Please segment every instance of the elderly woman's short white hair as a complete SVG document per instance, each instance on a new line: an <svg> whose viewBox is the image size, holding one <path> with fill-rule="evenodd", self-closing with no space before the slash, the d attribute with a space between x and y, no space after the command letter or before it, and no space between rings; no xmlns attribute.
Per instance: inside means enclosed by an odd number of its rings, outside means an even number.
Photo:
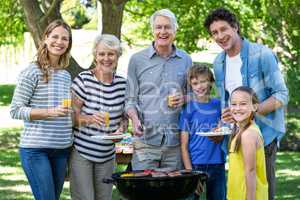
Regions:
<svg viewBox="0 0 300 200"><path fill-rule="evenodd" d="M101 43L108 47L108 48L113 49L117 51L117 55L120 56L122 55L122 49L120 40L115 36L111 34L102 34L97 36L94 42L93 50L93 54L95 57L96 53L96 49L98 45L99 44Z"/></svg>
<svg viewBox="0 0 300 200"><path fill-rule="evenodd" d="M173 30L176 32L178 27L177 21L176 17L174 13L168 9L163 9L156 11L150 18L150 22L152 30L153 32L154 28L154 23L155 19L157 16L161 16L169 18L171 22Z"/></svg>

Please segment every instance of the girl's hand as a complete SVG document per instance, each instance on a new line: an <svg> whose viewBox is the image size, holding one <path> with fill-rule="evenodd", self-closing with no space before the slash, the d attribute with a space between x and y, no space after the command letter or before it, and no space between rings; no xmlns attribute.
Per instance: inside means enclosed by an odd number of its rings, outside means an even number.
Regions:
<svg viewBox="0 0 300 200"><path fill-rule="evenodd" d="M233 123L235 122L231 113L230 108L224 108L222 111L221 120L226 123Z"/></svg>

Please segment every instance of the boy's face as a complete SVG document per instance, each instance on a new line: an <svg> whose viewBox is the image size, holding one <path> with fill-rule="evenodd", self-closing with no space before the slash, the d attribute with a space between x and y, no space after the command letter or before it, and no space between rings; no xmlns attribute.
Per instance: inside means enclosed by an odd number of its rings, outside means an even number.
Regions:
<svg viewBox="0 0 300 200"><path fill-rule="evenodd" d="M190 81L190 85L195 95L199 98L204 97L208 95L209 95L212 83L209 80L208 76L204 75L200 75L195 78L192 78Z"/></svg>

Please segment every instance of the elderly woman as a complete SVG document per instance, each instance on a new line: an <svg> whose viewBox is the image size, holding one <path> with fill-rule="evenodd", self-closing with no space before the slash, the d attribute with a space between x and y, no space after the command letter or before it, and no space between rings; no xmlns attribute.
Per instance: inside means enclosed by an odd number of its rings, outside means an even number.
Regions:
<svg viewBox="0 0 300 200"><path fill-rule="evenodd" d="M71 154L70 165L70 181L71 195L73 200L106 200L111 199L112 191L112 185L102 183L103 178L111 175L114 167L115 149L114 142L110 140L103 140L92 136L120 133L123 133L127 127L127 121L124 117L124 107L126 80L115 74L116 69L121 52L120 41L114 35L104 34L97 37L95 41L93 51L95 68L81 73L76 77L72 85L73 107L75 112L74 143L74 147Z"/></svg>
<svg viewBox="0 0 300 200"><path fill-rule="evenodd" d="M72 123L69 105L62 102L70 102L71 75L65 69L69 64L69 60L72 41L71 28L64 22L60 20L55 20L47 26L45 30L37 52L37 60L31 64L20 74L11 105L11 118L24 120L24 129L21 136L20 143L20 153L21 163L30 184L35 200L58 200L63 187L69 154L72 143Z"/></svg>

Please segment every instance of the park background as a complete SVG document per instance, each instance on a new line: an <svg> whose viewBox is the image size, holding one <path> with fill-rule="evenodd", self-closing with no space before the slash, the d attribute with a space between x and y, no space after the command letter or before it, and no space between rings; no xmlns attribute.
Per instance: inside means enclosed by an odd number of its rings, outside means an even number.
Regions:
<svg viewBox="0 0 300 200"><path fill-rule="evenodd" d="M235 12L240 20L242 33L248 38L253 41L261 42L269 46L277 55L281 63L280 67L290 92L290 100L287 109L287 133L281 143L277 159L277 190L276 199L289 200L300 199L300 111L299 107L300 103L300 0L243 0L239 1L225 0L124 0L8 0L1 2L0 9L0 156L0 200L33 200L31 192L20 165L18 154L18 142L23 122L16 120L11 120L9 114L9 105L18 75L34 58L36 50L43 29L54 19L62 18L73 27L73 42L71 65L69 69L73 77L82 70L89 68L92 59L91 50L94 37L100 33L113 33L121 39L125 53L120 58L117 73L126 77L128 60L133 53L145 47L151 43L151 33L149 25L149 17L156 10L163 8L169 8L175 13L178 19L179 27L176 38L176 45L192 55L193 61L211 63L216 55L221 49L211 41L203 26L204 19L210 10L219 7L226 7ZM66 200L70 198L67 181L61 199ZM115 189L113 199L120 199L118 192ZM124 166L119 166L119 171Z"/></svg>

